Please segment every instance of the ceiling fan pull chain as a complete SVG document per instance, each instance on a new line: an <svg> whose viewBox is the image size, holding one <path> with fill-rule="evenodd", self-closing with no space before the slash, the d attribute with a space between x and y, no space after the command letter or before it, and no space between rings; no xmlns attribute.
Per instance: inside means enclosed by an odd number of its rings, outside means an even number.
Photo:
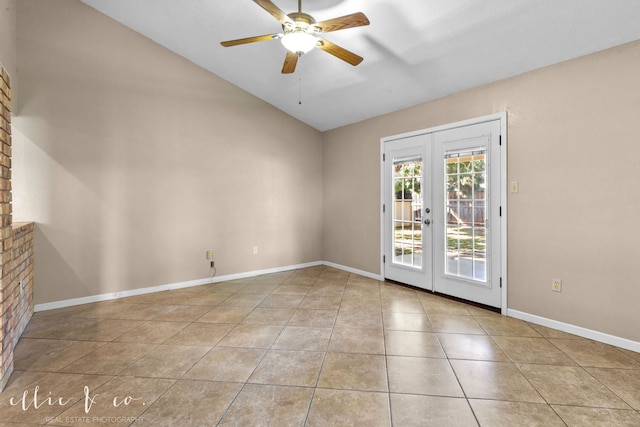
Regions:
<svg viewBox="0 0 640 427"><path fill-rule="evenodd" d="M299 105L302 105L302 93L301 82L302 78L300 76L299 79Z"/></svg>

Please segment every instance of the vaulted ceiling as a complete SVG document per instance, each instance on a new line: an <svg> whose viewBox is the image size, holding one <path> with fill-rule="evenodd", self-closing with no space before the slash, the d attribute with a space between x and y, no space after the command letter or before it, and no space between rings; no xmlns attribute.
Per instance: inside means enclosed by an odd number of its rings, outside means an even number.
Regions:
<svg viewBox="0 0 640 427"><path fill-rule="evenodd" d="M368 17L371 25L327 33L324 38L363 57L364 61L355 67L317 48L301 57L294 74L280 74L286 51L278 39L226 48L220 45L220 41L282 32L281 23L251 0L81 0L87 4L136 31L317 129L324 131L418 104L466 89L519 74L625 43L640 39L640 0L302 0L302 10L320 21L361 11ZM297 10L297 0L273 0L286 14Z"/></svg>

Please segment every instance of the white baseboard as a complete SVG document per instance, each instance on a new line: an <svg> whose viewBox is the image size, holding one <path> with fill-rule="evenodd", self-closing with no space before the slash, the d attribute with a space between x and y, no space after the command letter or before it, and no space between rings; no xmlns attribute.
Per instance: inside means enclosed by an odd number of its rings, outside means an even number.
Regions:
<svg viewBox="0 0 640 427"><path fill-rule="evenodd" d="M218 276L211 278L198 279L190 281L167 284L110 293L71 299L39 304L34 305L34 311L37 312L68 307L73 306L122 298L169 290L181 289L208 284L241 279L263 275L323 265L321 261L307 263L287 266L233 274L222 276Z"/></svg>
<svg viewBox="0 0 640 427"><path fill-rule="evenodd" d="M511 309L507 309L507 315L521 320L558 330L589 339L629 350L637 352L640 352L640 342L638 342L597 331L566 323Z"/></svg>

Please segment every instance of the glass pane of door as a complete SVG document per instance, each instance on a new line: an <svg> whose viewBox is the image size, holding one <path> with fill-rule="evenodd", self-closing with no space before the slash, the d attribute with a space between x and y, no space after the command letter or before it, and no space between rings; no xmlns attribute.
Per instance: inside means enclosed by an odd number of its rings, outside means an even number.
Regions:
<svg viewBox="0 0 640 427"><path fill-rule="evenodd" d="M481 148L446 151L444 156L445 186L445 193L446 197L445 212L446 223L445 248L446 254L444 271L446 275L487 284L486 263L487 258L486 249L487 204L486 195L487 174L486 169L486 147Z"/></svg>
<svg viewBox="0 0 640 427"><path fill-rule="evenodd" d="M409 267L422 268L423 253L422 242L422 194L423 182L422 157L417 157L401 159L394 159L393 166L393 226L394 230L393 245L393 263Z"/></svg>

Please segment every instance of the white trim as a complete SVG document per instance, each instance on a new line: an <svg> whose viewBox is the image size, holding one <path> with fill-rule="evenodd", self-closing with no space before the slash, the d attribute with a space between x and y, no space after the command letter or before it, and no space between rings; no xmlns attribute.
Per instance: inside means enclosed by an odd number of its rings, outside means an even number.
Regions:
<svg viewBox="0 0 640 427"><path fill-rule="evenodd" d="M334 268L339 269L351 273L356 274L376 280L382 281L384 280L382 276L378 274L376 274L361 270L330 262L324 261L323 265Z"/></svg>
<svg viewBox="0 0 640 427"><path fill-rule="evenodd" d="M509 309L507 315L515 318L539 325L565 332L585 338L611 345L636 352L640 352L640 342L638 342L597 331L570 324L515 310Z"/></svg>
<svg viewBox="0 0 640 427"><path fill-rule="evenodd" d="M507 179L507 112L499 112L493 114L460 121L405 133L381 138L380 141L380 199L382 204L384 204L384 167L383 156L385 152L385 143L389 141L407 138L425 134L498 120L500 121L501 127L502 144L501 151L501 178L500 176L502 217L501 224L501 273L502 281L501 304L501 315L507 315L508 310L507 287L508 289L507 260L507 229L507 202L509 189ZM385 265L382 260L384 255L384 214L380 205L380 277L383 279L385 275Z"/></svg>
<svg viewBox="0 0 640 427"><path fill-rule="evenodd" d="M304 268L312 267L325 264L321 261L307 263L280 267L233 274L211 278L198 279L190 281L174 283L110 293L84 297L34 305L34 312L50 310L91 303L99 302L163 291L181 289L220 282L234 280L287 271Z"/></svg>

